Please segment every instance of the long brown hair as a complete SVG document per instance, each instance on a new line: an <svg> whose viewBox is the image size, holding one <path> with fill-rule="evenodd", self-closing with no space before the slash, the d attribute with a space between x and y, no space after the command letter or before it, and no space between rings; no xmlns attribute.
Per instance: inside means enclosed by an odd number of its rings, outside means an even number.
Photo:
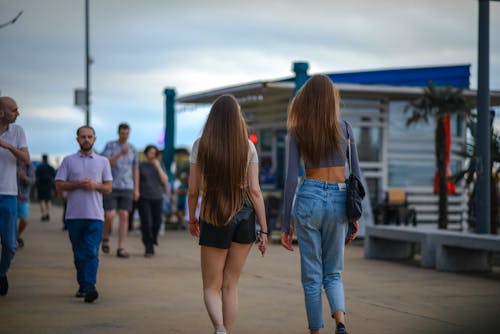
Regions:
<svg viewBox="0 0 500 334"><path fill-rule="evenodd" d="M197 159L200 170L202 182L203 198L201 208L201 218L212 225L220 226L227 225L242 205L246 195L246 175L249 144L246 123L241 113L239 104L233 95L223 95L216 99L210 111L200 139Z"/></svg>
<svg viewBox="0 0 500 334"><path fill-rule="evenodd" d="M302 86L292 101L289 108L287 124L289 130L295 138L300 154L308 161L316 165L321 162L322 157L330 157L334 150L342 151L343 135L339 123L340 118L339 101L340 97L338 91L330 78L324 75L314 75Z"/></svg>

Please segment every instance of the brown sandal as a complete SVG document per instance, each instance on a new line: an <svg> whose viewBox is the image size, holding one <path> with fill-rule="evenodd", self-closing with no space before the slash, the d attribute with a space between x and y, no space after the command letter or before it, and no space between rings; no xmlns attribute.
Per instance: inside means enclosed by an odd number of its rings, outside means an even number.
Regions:
<svg viewBox="0 0 500 334"><path fill-rule="evenodd" d="M122 248L118 248L117 251L116 256L120 258L128 258L130 257L129 253L128 253Z"/></svg>
<svg viewBox="0 0 500 334"><path fill-rule="evenodd" d="M110 251L109 243L109 239L105 238L107 239L102 239L102 243L101 248L103 252L104 253L108 254Z"/></svg>

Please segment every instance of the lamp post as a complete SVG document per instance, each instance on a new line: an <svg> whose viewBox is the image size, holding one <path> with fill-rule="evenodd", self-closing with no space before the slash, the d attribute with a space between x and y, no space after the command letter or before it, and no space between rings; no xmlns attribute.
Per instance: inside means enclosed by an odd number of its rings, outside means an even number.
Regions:
<svg viewBox="0 0 500 334"><path fill-rule="evenodd" d="M14 24L23 13L23 11L20 11L14 18L4 23L0 24L0 28L3 28L9 25Z"/></svg>
<svg viewBox="0 0 500 334"><path fill-rule="evenodd" d="M89 53L89 0L85 0L85 114L86 112L85 119L85 124L90 127L90 101L89 97L90 93L90 67L91 61Z"/></svg>
<svg viewBox="0 0 500 334"><path fill-rule="evenodd" d="M491 179L490 158L490 141L489 137L490 133L489 126L490 117L489 98L489 0L479 0L479 20L478 53L478 84L477 107L478 114L477 133L477 166L478 164L477 177L476 208L476 221L475 232L483 234L490 233L491 215L491 206L490 185Z"/></svg>

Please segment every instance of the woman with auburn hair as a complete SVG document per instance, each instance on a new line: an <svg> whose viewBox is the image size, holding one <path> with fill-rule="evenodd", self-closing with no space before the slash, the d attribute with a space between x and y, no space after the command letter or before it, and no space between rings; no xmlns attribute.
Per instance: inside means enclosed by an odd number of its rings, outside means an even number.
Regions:
<svg viewBox="0 0 500 334"><path fill-rule="evenodd" d="M199 238L201 249L201 264L204 302L208 313L217 334L231 333L236 318L238 299L238 280L252 245L256 240L255 218L261 227L258 240L260 253L264 256L267 245L267 227L263 200L259 184L258 169L258 159L255 147L248 139L246 124L236 99L230 95L223 95L214 102L200 138L195 141L192 148L188 195L189 223L190 234ZM199 221L195 213L200 193L202 197Z"/></svg>
<svg viewBox="0 0 500 334"><path fill-rule="evenodd" d="M293 251L292 243L295 226L298 239L301 258L301 278L304 291L306 309L310 334L318 333L323 326L321 290L323 285L328 300L332 316L336 322L336 333L346 333L344 316L345 312L344 289L341 275L344 263L344 246L347 228L345 169L347 146L347 137L351 139L352 164L351 169L356 176L360 175L357 151L350 123L340 121L339 94L332 81L325 75L314 75L304 84L290 104L287 122L289 133L287 141L288 165L284 196L284 214L282 228L281 243L288 250ZM305 177L297 190L298 168L301 158L303 161L306 173ZM290 223L293 210L294 224ZM294 195L295 199L292 210Z"/></svg>

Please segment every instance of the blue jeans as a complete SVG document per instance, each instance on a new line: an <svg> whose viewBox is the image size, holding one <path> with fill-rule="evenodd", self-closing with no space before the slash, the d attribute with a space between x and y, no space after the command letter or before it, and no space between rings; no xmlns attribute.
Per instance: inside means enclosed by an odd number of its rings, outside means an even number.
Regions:
<svg viewBox="0 0 500 334"><path fill-rule="evenodd" d="M309 329L319 329L324 327L322 309L321 290L323 285L327 297L332 315L337 311L345 312L344 289L341 275L344 264L344 244L347 225L345 208L346 202L345 184L341 184L305 179L297 191L293 212L295 217L295 226L298 239L301 257L301 276L304 293Z"/></svg>
<svg viewBox="0 0 500 334"><path fill-rule="evenodd" d="M6 275L16 251L17 227L17 197L9 195L0 195L0 239L2 247L0 259L0 276L6 276Z"/></svg>
<svg viewBox="0 0 500 334"><path fill-rule="evenodd" d="M103 231L103 220L83 219L67 219L66 224L68 230L74 256L74 262L77 272L77 279L80 291L89 291L95 289L96 280L99 260L98 259L98 253Z"/></svg>

